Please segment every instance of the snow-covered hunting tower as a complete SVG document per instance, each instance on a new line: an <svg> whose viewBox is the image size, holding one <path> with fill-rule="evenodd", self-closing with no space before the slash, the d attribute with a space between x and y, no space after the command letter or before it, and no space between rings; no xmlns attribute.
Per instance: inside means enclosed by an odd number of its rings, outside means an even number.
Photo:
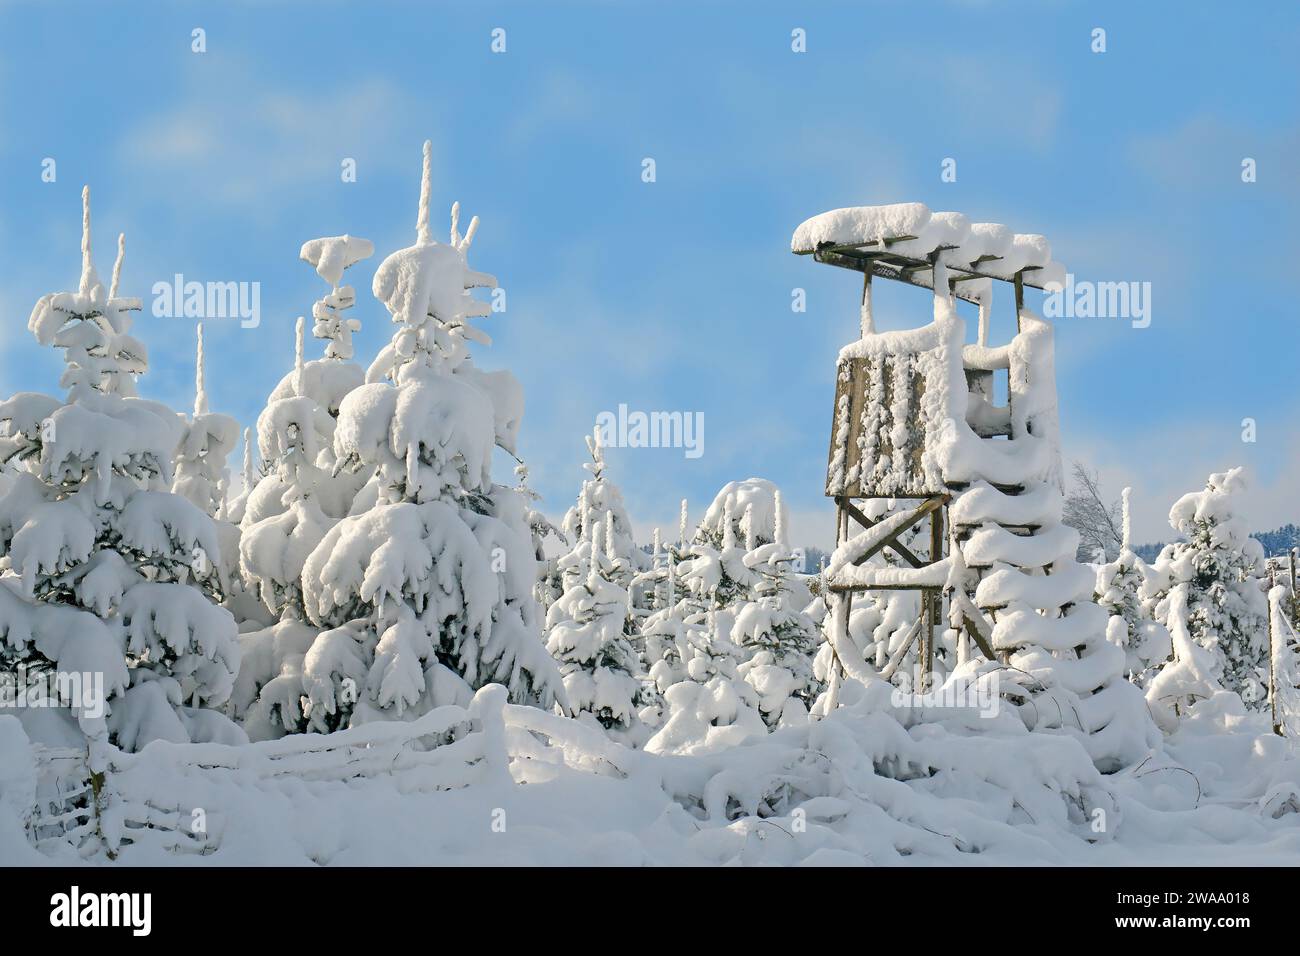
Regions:
<svg viewBox="0 0 1300 956"><path fill-rule="evenodd" d="M916 641L923 682L934 671L936 625L948 624L941 637L950 669L999 671L1001 692L1016 701L1028 727L1078 734L1099 766L1116 767L1143 756L1156 737L1140 692L1123 677L1124 652L1105 640L1106 614L1092 602L1093 574L1074 560L1078 533L1060 523L1062 502L1052 327L1024 305L1024 287L1042 288L1065 279L1044 236L1015 234L1001 224L971 223L962 215L908 203L834 210L804 221L792 238L792 252L863 274L860 337L839 352L826 490L837 506L837 548L825 575L833 612L829 636L840 668L857 678L888 677ZM848 636L854 594L877 589L920 591L920 616L890 655L890 666L877 673ZM872 281L878 276L933 290L933 322L917 329L877 333L872 316ZM1014 287L1017 334L1004 346L987 344L994 281ZM978 331L970 344L955 306L958 298L979 306ZM870 560L888 548L892 564ZM913 531L928 522L928 536Z"/></svg>

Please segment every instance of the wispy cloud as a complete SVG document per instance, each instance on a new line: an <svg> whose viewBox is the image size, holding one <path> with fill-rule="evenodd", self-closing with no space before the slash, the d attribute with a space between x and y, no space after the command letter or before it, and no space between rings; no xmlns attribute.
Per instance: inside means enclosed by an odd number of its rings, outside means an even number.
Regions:
<svg viewBox="0 0 1300 956"><path fill-rule="evenodd" d="M1207 192L1241 186L1242 161L1247 158L1256 160L1258 181L1268 180L1271 186L1295 197L1300 193L1292 168L1296 148L1300 145L1300 127L1259 129L1247 123L1204 111L1174 125L1134 137L1127 150L1129 161L1158 187L1203 195Z"/></svg>
<svg viewBox="0 0 1300 956"><path fill-rule="evenodd" d="M410 105L409 97L388 80L378 77L332 87L325 85L302 90L270 88L253 80L251 71L225 60L218 70L212 63L183 89L181 100L164 111L146 116L123 133L116 150L122 163L146 177L161 177L232 204L249 207L284 191L322 182L338 182L344 158L355 159L362 176L400 161L410 166L398 119Z"/></svg>

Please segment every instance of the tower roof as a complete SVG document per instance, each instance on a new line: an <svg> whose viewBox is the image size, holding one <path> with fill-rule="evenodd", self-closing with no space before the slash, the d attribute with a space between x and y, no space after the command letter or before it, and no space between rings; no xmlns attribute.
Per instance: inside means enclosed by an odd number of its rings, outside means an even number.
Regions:
<svg viewBox="0 0 1300 956"><path fill-rule="evenodd" d="M1052 259L1050 245L1044 235L1015 233L998 223L973 223L957 212L932 212L922 203L902 203L842 208L822 213L803 222L792 236L791 250L798 255L813 255L818 261L932 289L933 260L940 258L947 267L955 296L978 303L981 279L1015 280L1019 277L1023 285L1041 289L1064 281L1065 267Z"/></svg>

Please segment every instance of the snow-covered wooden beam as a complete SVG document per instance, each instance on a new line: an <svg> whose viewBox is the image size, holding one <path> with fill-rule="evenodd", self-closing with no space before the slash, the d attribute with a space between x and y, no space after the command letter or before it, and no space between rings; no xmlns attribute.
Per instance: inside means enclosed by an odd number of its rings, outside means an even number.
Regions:
<svg viewBox="0 0 1300 956"><path fill-rule="evenodd" d="M1025 286L1041 289L1064 279L1064 265L1051 259L1050 245L1042 235L1014 233L997 223L971 223L958 212L932 212L920 202L834 209L804 221L793 234L791 248L795 254L810 255L825 263L933 289L932 273L937 254L951 274L950 290L960 298L979 304L980 292L961 289L960 283L976 279L993 279L1015 283L1019 292Z"/></svg>

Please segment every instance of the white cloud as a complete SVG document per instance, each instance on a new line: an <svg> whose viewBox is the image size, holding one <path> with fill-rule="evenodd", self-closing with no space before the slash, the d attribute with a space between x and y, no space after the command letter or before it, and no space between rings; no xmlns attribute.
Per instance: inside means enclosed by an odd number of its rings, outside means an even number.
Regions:
<svg viewBox="0 0 1300 956"><path fill-rule="evenodd" d="M402 161L409 169L411 150L402 139L398 118L409 113L410 99L387 80L373 79L327 88L269 90L257 84L242 63L218 60L214 62L186 89L182 102L160 113L147 116L126 131L118 145L119 160L146 177L170 177L204 195L250 208L299 184L339 181L340 164L344 157L356 158L361 176Z"/></svg>

